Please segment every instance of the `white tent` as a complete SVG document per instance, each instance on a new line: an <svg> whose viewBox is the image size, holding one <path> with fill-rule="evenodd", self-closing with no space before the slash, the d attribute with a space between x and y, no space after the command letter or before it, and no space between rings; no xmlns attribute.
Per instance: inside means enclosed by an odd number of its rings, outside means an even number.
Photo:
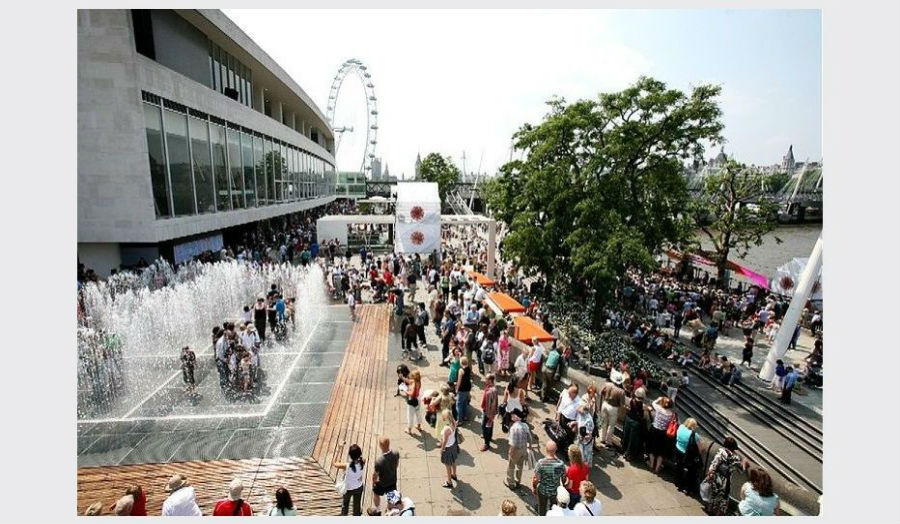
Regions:
<svg viewBox="0 0 900 524"><path fill-rule="evenodd" d="M395 242L395 251L399 253L418 253L427 254L440 249L441 215L441 204L437 183L425 182L402 182L397 184Z"/></svg>
<svg viewBox="0 0 900 524"><path fill-rule="evenodd" d="M787 296L792 296L793 292L808 261L808 258L799 258L794 258L789 262L777 268L772 276L770 287L771 292ZM817 280L814 284L809 296L809 300L822 300L822 274L820 270Z"/></svg>

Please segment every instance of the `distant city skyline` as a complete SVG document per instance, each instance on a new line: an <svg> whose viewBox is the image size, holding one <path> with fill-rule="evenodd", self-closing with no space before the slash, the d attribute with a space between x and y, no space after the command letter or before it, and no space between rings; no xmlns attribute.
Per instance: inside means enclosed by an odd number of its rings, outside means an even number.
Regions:
<svg viewBox="0 0 900 524"><path fill-rule="evenodd" d="M224 10L227 14L294 78L324 112L333 75L344 60L357 57L369 66L378 100L379 126L376 154L397 175L413 176L416 155L437 152L450 156L461 168L464 151L467 171L493 172L510 158L511 135L524 123L538 123L546 112L545 102L555 95L573 101L623 89L642 75L652 76L683 92L700 83L721 84L726 154L741 162L759 165L779 164L791 144L797 161L821 161L821 13L816 10L559 10L555 11L513 10ZM364 121L361 87L346 82L335 121L339 124ZM365 136L359 132L344 135L337 159L339 170L355 170ZM718 154L719 147L706 149L706 160Z"/></svg>

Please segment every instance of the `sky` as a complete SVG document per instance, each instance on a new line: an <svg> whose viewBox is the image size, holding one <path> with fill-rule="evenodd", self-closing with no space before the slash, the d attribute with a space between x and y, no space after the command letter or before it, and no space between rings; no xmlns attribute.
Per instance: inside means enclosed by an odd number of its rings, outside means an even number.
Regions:
<svg viewBox="0 0 900 524"><path fill-rule="evenodd" d="M523 123L538 123L547 112L546 100L559 95L571 101L625 88L642 75L652 76L683 92L700 83L720 83L726 153L745 163L764 165L778 163L792 143L796 160L821 160L821 12L816 10L391 10L225 10L226 14L286 70L325 113L330 86L342 62L355 57L367 65L376 95L379 127L376 152L394 175L412 177L416 155L437 152L450 157L468 172L493 172L511 156L511 136ZM353 126L355 132L343 134L337 156L338 170L358 170L364 148L367 111L362 84L350 76L340 89L334 126ZM719 151L707 151L707 159Z"/></svg>

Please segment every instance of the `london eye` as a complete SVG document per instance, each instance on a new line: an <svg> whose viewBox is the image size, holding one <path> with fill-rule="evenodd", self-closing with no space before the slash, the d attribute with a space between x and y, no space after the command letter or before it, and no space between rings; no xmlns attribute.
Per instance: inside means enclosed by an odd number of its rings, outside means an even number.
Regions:
<svg viewBox="0 0 900 524"><path fill-rule="evenodd" d="M341 98L341 89L348 76L358 79L362 86L365 99L365 115L366 137L361 158L359 158L359 172L367 178L371 178L372 161L375 157L375 150L377 143L378 120L377 101L374 90L374 86L368 68L361 60L353 58L342 63L332 82L327 104L326 116L336 135L335 152L336 157L342 141L343 133L354 132L354 127L342 122L335 122L336 110L340 99L342 105L352 102L347 97Z"/></svg>

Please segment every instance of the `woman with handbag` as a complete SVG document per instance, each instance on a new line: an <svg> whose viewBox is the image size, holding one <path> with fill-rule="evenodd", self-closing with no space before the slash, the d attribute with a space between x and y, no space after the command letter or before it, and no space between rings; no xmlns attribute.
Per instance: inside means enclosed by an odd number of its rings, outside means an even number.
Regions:
<svg viewBox="0 0 900 524"><path fill-rule="evenodd" d="M424 431L422 429L423 417L420 402L422 384L421 377L421 371L415 370L410 373L408 381L408 389L400 394L406 398L407 410L407 427L405 432L411 435L414 421L420 434Z"/></svg>
<svg viewBox="0 0 900 524"><path fill-rule="evenodd" d="M679 427L676 434L675 450L676 462L676 484L679 490L691 494L695 493L698 485L698 470L700 466L700 451L699 446L700 438L696 431L697 425L695 418L688 418Z"/></svg>
<svg viewBox="0 0 900 524"><path fill-rule="evenodd" d="M362 456L362 451L359 445L353 443L348 450L348 455L349 461L345 463L335 460L333 464L334 467L345 471L343 479L343 486L337 486L343 497L341 516L347 516L351 499L353 502L353 516L362 516L361 504L364 487L365 469L365 461Z"/></svg>
<svg viewBox="0 0 900 524"><path fill-rule="evenodd" d="M711 462L705 479L701 487L701 495L705 492L709 493L706 509L707 513L714 516L723 516L728 514L729 498L732 472L741 467L746 470L749 466L748 462L737 454L738 445L735 439L729 436L725 438L722 446L718 451Z"/></svg>
<svg viewBox="0 0 900 524"><path fill-rule="evenodd" d="M504 432L508 432L509 428L512 424L511 414L517 410L526 413L527 398L524 389L519 387L517 377L513 376L505 389L500 405L500 410L502 418L501 428Z"/></svg>
<svg viewBox="0 0 900 524"><path fill-rule="evenodd" d="M654 412L652 424L650 428L648 443L649 465L655 473L659 473L662 469L663 461L668 451L669 442L669 426L673 423L673 419L677 425L677 417L671 409L671 400L665 396L661 396L651 404ZM677 426L672 430L673 436L677 430Z"/></svg>
<svg viewBox="0 0 900 524"><path fill-rule="evenodd" d="M441 436L440 453L440 460L445 466L447 474L447 480L442 486L448 488L454 488L453 481L458 480L456 474L456 464L459 454L459 446L461 439L456 422L453 418L451 411L448 409L443 411L441 415L444 425Z"/></svg>

